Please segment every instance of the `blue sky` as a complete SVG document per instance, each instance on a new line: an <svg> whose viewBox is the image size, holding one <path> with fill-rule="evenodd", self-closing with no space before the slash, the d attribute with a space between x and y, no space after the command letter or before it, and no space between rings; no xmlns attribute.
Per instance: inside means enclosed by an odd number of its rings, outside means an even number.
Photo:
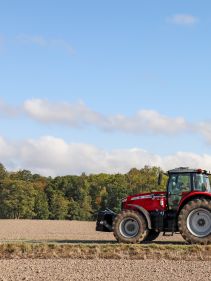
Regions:
<svg viewBox="0 0 211 281"><path fill-rule="evenodd" d="M13 1L9 0L0 2L0 158L8 169L30 169L36 172L54 175L58 174L88 172L124 172L134 166L141 168L144 164L161 165L164 169L172 168L176 165L205 165L207 169L211 164L210 92L211 88L211 30L210 1L182 1L140 1L79 1L64 0L58 1ZM76 165L74 160L76 151L81 155ZM58 164L52 165L52 154L58 159ZM53 147L47 154L45 147ZM46 159L37 159L37 153L41 153L40 158Z"/></svg>

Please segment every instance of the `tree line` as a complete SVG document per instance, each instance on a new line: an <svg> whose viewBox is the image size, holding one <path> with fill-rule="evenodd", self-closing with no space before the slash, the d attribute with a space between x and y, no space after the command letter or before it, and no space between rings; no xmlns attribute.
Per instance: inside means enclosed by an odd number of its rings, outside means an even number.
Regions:
<svg viewBox="0 0 211 281"><path fill-rule="evenodd" d="M60 176L54 178L50 177L45 177L38 174L34 174L27 170L22 170L15 172L10 172L6 170L3 164L0 164L0 219L41 219L62 220L66 219L71 220L95 220L98 211L107 207L117 212L121 209L121 200L126 196L143 192L148 192L165 190L166 179L165 176L162 185L158 186L157 180L158 175L161 170L159 167L150 167L146 166L139 170L135 168L131 169L127 174L104 174L106 173L86 175L85 172L79 176L74 175Z"/></svg>

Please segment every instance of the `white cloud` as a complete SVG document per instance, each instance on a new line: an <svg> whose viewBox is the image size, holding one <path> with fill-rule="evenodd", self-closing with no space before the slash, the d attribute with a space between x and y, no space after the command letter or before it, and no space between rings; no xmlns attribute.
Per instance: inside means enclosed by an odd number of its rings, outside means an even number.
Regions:
<svg viewBox="0 0 211 281"><path fill-rule="evenodd" d="M176 14L172 16L167 18L167 21L173 24L182 25L190 26L196 24L199 20L198 18L190 14Z"/></svg>
<svg viewBox="0 0 211 281"><path fill-rule="evenodd" d="M95 112L87 107L83 102L79 102L74 104L64 103L66 102L57 103L53 103L46 100L36 99L31 99L33 100L28 100L24 102L24 109L27 114L34 119L46 123L58 123L68 125L72 127L81 127L88 124L101 124L105 121L103 117L100 113Z"/></svg>
<svg viewBox="0 0 211 281"><path fill-rule="evenodd" d="M109 130L114 130L133 133L138 134L146 133L161 134L174 134L187 131L189 126L189 125L184 118L180 117L173 118L165 116L153 110L141 110L133 116L129 117L122 115L113 116L108 118L107 126L104 126Z"/></svg>
<svg viewBox="0 0 211 281"><path fill-rule="evenodd" d="M2 137L0 135L0 163L4 164L10 169L19 169L18 162L15 161L19 161L17 153L18 150L15 144L6 140Z"/></svg>
<svg viewBox="0 0 211 281"><path fill-rule="evenodd" d="M75 51L71 45L70 43L63 39L48 39L42 36L38 35L31 35L21 34L16 37L19 43L25 44L29 44L36 45L40 47L58 48L61 49L65 50L69 55L73 55L75 52Z"/></svg>
<svg viewBox="0 0 211 281"><path fill-rule="evenodd" d="M131 116L119 114L109 116L93 110L81 101L76 103L58 102L51 102L47 100L39 99L34 99L26 100L21 106L16 106L7 104L0 99L0 117L17 117L24 114L30 118L45 124L60 125L69 126L67 127L80 129L94 127L101 131L110 132L120 132L125 134L146 135L159 135L166 136L182 134L192 134L202 136L208 145L211 145L211 122L207 121L201 121L193 123L188 121L182 117L170 117L153 110L141 110Z"/></svg>
<svg viewBox="0 0 211 281"><path fill-rule="evenodd" d="M126 133L141 134L149 133L156 134L174 134L187 131L190 126L183 117L170 118L152 110L142 110L131 117L123 115L106 116L90 109L82 102L74 104L62 103L52 103L46 100L36 99L31 100L25 101L24 106L25 112L32 118L41 122L48 123L58 123L67 125L73 127L81 127L85 125L89 125L94 126L102 130L111 131L118 131Z"/></svg>
<svg viewBox="0 0 211 281"><path fill-rule="evenodd" d="M15 151L13 145L5 140L4 138L0 136L0 159L6 160L8 156L9 157L13 155L15 155Z"/></svg>
<svg viewBox="0 0 211 281"><path fill-rule="evenodd" d="M198 124L197 125L197 130L204 138L207 143L207 144L211 145L211 122L209 121L205 121L207 122L201 122Z"/></svg>
<svg viewBox="0 0 211 281"><path fill-rule="evenodd" d="M71 174L81 174L82 172L91 173L99 173L103 172L112 173L127 173L131 168L135 167L139 169L147 165L154 166L159 166L166 170L181 166L188 166L194 168L202 167L209 170L211 163L211 155L199 155L194 153L184 152L180 152L171 155L163 156L151 153L140 148L124 149L117 149L109 151L88 144L78 143L68 143L61 139L50 136L46 136L38 139L32 139L14 143L10 143L4 139L0 137L0 155L2 163L10 170L24 169L28 169L35 173L39 173L47 176L51 175L51 176Z"/></svg>

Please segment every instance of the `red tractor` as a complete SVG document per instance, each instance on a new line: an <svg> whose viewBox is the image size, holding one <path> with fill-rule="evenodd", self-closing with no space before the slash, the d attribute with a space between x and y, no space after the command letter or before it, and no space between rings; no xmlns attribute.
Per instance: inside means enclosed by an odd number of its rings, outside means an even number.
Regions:
<svg viewBox="0 0 211 281"><path fill-rule="evenodd" d="M143 241L152 241L156 239L162 231L164 236L167 233L175 234L173 233L180 232L184 239L191 244L211 244L211 190L210 183L207 171L201 169L195 170L183 167L168 171L168 180L166 192L158 192L139 194L127 197L122 200L122 209L120 213L116 214L109 209L99 212L97 222L96 231L113 231L114 235L118 242L129 243L135 243ZM161 183L162 175L159 175L158 183Z"/></svg>

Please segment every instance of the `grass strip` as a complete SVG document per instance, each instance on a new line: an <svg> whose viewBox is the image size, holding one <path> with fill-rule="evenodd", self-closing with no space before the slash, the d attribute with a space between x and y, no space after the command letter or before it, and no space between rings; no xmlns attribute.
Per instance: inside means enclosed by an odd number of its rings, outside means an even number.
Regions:
<svg viewBox="0 0 211 281"><path fill-rule="evenodd" d="M211 245L206 246L194 245L163 245L151 244L147 245L109 244L63 244L35 243L2 243L0 246L0 259L18 259L33 258L31 259L39 258L43 259L52 258L90 259L128 259L141 260L150 259L157 260L161 259L174 260L184 260L191 261L202 260L211 261Z"/></svg>

